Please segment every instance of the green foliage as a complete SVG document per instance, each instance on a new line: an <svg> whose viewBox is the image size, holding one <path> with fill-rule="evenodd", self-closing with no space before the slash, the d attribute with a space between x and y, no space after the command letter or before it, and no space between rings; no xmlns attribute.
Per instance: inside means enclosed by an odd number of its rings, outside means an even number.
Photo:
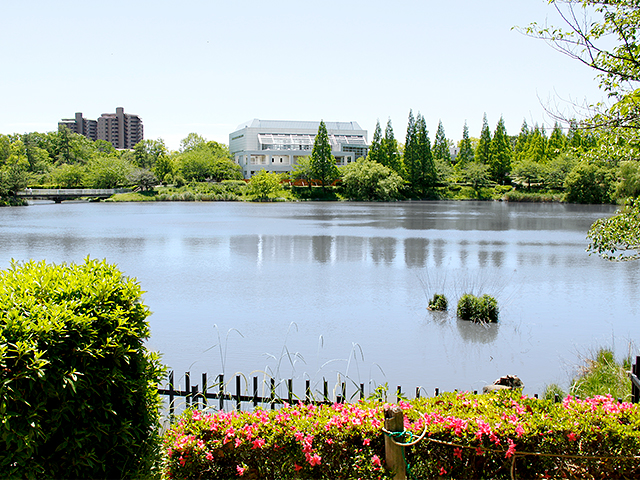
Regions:
<svg viewBox="0 0 640 480"><path fill-rule="evenodd" d="M603 165L581 161L572 170L567 176L565 182L566 193L565 198L567 202L578 203L593 204L610 203L612 199L614 175L610 167Z"/></svg>
<svg viewBox="0 0 640 480"><path fill-rule="evenodd" d="M259 201L266 201L282 195L282 190L281 183L282 179L281 175L263 170L259 170L256 174L252 176L248 184L246 194Z"/></svg>
<svg viewBox="0 0 640 480"><path fill-rule="evenodd" d="M142 191L151 189L158 184L158 180L152 172L145 168L135 168L127 175L128 184L138 186Z"/></svg>
<svg viewBox="0 0 640 480"><path fill-rule="evenodd" d="M498 183L504 184L508 182L508 176L511 170L511 160L512 154L510 142L507 135L503 117L501 117L496 127L490 146L490 158L489 162L490 168L490 173L492 180Z"/></svg>
<svg viewBox="0 0 640 480"><path fill-rule="evenodd" d="M434 159L438 159L442 160L446 162L450 162L451 158L448 141L446 137L442 121L439 122L434 141L432 152Z"/></svg>
<svg viewBox="0 0 640 480"><path fill-rule="evenodd" d="M534 184L540 183L544 177L546 170L545 165L526 157L515 162L511 173L514 179L520 183L526 183L527 189L531 189L531 185Z"/></svg>
<svg viewBox="0 0 640 480"><path fill-rule="evenodd" d="M570 397L559 403L527 397L518 392L503 391L487 395L474 395L467 392L442 394L436 397L398 402L405 416L405 436L395 440L409 442L425 432L423 439L404 451L414 478L489 478L494 479L563 477L563 473L571 471L574 478L635 478L640 470L635 456L640 448L640 411L638 406L602 396L581 400ZM317 407L308 405L289 406L273 411L204 412L193 410L186 411L165 436L164 475L174 479L200 478L223 479L240 477L274 479L392 478L392 473L385 467L383 427L387 385L376 388L370 401Z"/></svg>
<svg viewBox="0 0 640 480"><path fill-rule="evenodd" d="M400 175L402 172L397 140L395 138L391 121L391 119L389 119L386 126L384 138L381 141L379 163L391 169Z"/></svg>
<svg viewBox="0 0 640 480"><path fill-rule="evenodd" d="M577 156L569 152L564 152L555 156L545 167L543 171L543 183L549 188L558 190L563 189L567 175L571 172L578 162Z"/></svg>
<svg viewBox="0 0 640 480"><path fill-rule="evenodd" d="M147 351L142 342L149 336L148 309L141 302L141 288L135 281L124 276L114 265L87 259L83 264L55 265L31 261L22 265L13 263L10 269L0 272L0 462L0 476L4 478L126 478L148 476L154 460L159 425L157 384L163 373L156 355Z"/></svg>
<svg viewBox="0 0 640 480"><path fill-rule="evenodd" d="M637 161L625 161L620 164L618 176L619 180L614 193L614 197L617 199L635 198L640 196L640 163Z"/></svg>
<svg viewBox="0 0 640 480"><path fill-rule="evenodd" d="M370 147L369 148L367 158L368 160L375 161L379 163L383 163L381 159L382 153L381 149L382 135L381 128L379 120L377 121Z"/></svg>
<svg viewBox="0 0 640 480"><path fill-rule="evenodd" d="M464 165L474 160L474 150L469 136L469 132L466 120L465 121L462 140L460 141L459 148L459 152L456 158L456 163Z"/></svg>
<svg viewBox="0 0 640 480"><path fill-rule="evenodd" d="M60 164L49 172L49 181L53 184L59 185L63 188L77 188L83 186L86 173L86 168L82 165Z"/></svg>
<svg viewBox="0 0 640 480"><path fill-rule="evenodd" d="M448 302L444 294L434 294L433 298L429 301L428 305L428 309L434 311L446 311L448 308Z"/></svg>
<svg viewBox="0 0 640 480"><path fill-rule="evenodd" d="M499 311L496 299L486 294L478 297L472 294L464 294L459 300L457 308L457 314L459 318L476 322L486 322L490 323L498 321Z"/></svg>
<svg viewBox="0 0 640 480"><path fill-rule="evenodd" d="M312 166L311 157L309 156L302 157L298 157L297 163L293 166L293 170L291 171L290 176L294 180L301 180L306 182L308 188L311 189L312 187L312 182L314 174Z"/></svg>
<svg viewBox="0 0 640 480"><path fill-rule="evenodd" d="M323 190L340 176L336 166L336 162L331 152L331 146L329 142L327 130L324 121L321 121L314 142L311 158L311 167L314 178L321 183Z"/></svg>
<svg viewBox="0 0 640 480"><path fill-rule="evenodd" d="M86 168L86 176L84 180L85 186L92 188L108 189L128 185L129 181L128 177L135 168L131 163L124 159L119 157L96 157L89 161Z"/></svg>
<svg viewBox="0 0 640 480"><path fill-rule="evenodd" d="M526 192L518 190L510 190L504 194L503 200L511 202L520 202L539 203L543 202L550 203L558 203L562 201L564 196L563 194L544 192L536 191L538 192Z"/></svg>
<svg viewBox="0 0 640 480"><path fill-rule="evenodd" d="M463 181L472 185L473 189L477 192L483 187L487 186L491 183L490 176L490 166L476 161L468 164L462 172Z"/></svg>
<svg viewBox="0 0 640 480"><path fill-rule="evenodd" d="M341 168L342 183L344 195L351 200L368 201L387 201L399 198L401 189L404 183L401 177L391 169L373 161L360 158L355 162L353 162Z"/></svg>
<svg viewBox="0 0 640 480"><path fill-rule="evenodd" d="M627 373L631 368L629 358L621 362L616 361L613 351L606 348L600 348L592 358L585 358L585 363L582 367L579 376L572 381L569 394L583 398L592 397L598 395L610 395L616 398L630 400L631 392L631 382Z"/></svg>
<svg viewBox="0 0 640 480"><path fill-rule="evenodd" d="M476 162L482 165L488 165L490 161L491 151L491 135L487 119L486 112L483 117L483 123L480 136L479 142L477 146L475 154L475 158Z"/></svg>
<svg viewBox="0 0 640 480"><path fill-rule="evenodd" d="M590 254L597 253L607 260L618 261L634 260L640 258L640 200L632 199L612 217L599 219L589 229L587 236L590 242L587 250Z"/></svg>

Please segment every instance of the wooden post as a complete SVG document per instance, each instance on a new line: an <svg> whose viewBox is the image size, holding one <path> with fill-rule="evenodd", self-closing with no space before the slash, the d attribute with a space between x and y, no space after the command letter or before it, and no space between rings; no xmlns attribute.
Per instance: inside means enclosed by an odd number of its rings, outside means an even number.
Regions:
<svg viewBox="0 0 640 480"><path fill-rule="evenodd" d="M310 404L312 400L311 401L311 396L310 381L308 378L305 382L305 402L308 404Z"/></svg>
<svg viewBox="0 0 640 480"><path fill-rule="evenodd" d="M220 410L224 410L224 374L219 374L219 406Z"/></svg>
<svg viewBox="0 0 640 480"><path fill-rule="evenodd" d="M199 402L198 395L198 385L194 385L191 387L192 405L196 408L194 409L199 409L199 405L198 402Z"/></svg>
<svg viewBox="0 0 640 480"><path fill-rule="evenodd" d="M632 382L632 403L637 403L640 399L640 389L636 386L634 382ZM637 376L639 372L640 356L636 356L636 360L635 364L632 365L632 373Z"/></svg>
<svg viewBox="0 0 640 480"><path fill-rule="evenodd" d="M415 398L418 399L420 398L420 387L416 387L416 391Z"/></svg>
<svg viewBox="0 0 640 480"><path fill-rule="evenodd" d="M329 403L328 392L328 383L323 377L323 402L328 403Z"/></svg>
<svg viewBox="0 0 640 480"><path fill-rule="evenodd" d="M364 383L361 383L360 386L360 399L363 400L365 395L365 390Z"/></svg>
<svg viewBox="0 0 640 480"><path fill-rule="evenodd" d="M292 405L293 403L293 390L292 379L288 379L287 385L288 395L288 401L289 405Z"/></svg>
<svg viewBox="0 0 640 480"><path fill-rule="evenodd" d="M169 375L169 409L170 417L173 418L174 414L174 407L175 409L174 402L174 371L171 371Z"/></svg>
<svg viewBox="0 0 640 480"><path fill-rule="evenodd" d="M241 410L241 379L240 375L236 375L236 410Z"/></svg>
<svg viewBox="0 0 640 480"><path fill-rule="evenodd" d="M402 393L401 386L397 386L396 397L396 403L398 403L400 402Z"/></svg>
<svg viewBox="0 0 640 480"><path fill-rule="evenodd" d="M187 406L191 404L191 395L190 376L190 372L185 372L185 393Z"/></svg>
<svg viewBox="0 0 640 480"><path fill-rule="evenodd" d="M258 404L258 377L254 375L253 380L253 404L254 408L256 408Z"/></svg>
<svg viewBox="0 0 640 480"><path fill-rule="evenodd" d="M271 406L271 410L274 410L275 408L275 388L276 390L275 384L275 380L273 377L270 379L271 387L270 402Z"/></svg>
<svg viewBox="0 0 640 480"><path fill-rule="evenodd" d="M396 445L392 440L389 435L385 434L385 460L387 467L394 472L394 480L406 480L406 467L403 452L403 447ZM400 432L404 431L404 417L402 409L396 405L389 405L384 407L385 423L384 421L385 429L391 432ZM404 442L403 438L399 437L393 437L397 442Z"/></svg>
<svg viewBox="0 0 640 480"><path fill-rule="evenodd" d="M203 406L206 407L207 405L207 373L202 373L202 386L203 384L202 390L202 394Z"/></svg>

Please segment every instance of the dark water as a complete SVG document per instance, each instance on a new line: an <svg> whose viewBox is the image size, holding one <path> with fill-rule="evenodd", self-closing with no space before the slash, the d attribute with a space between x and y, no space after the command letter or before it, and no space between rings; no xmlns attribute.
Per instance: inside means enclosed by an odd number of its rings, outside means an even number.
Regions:
<svg viewBox="0 0 640 480"><path fill-rule="evenodd" d="M638 339L638 263L614 264L585 254L585 233L595 219L613 213L614 207L461 202L390 204L326 203L249 204L245 203L45 204L0 209L0 247L3 269L12 258L81 262L87 255L117 263L126 274L139 279L152 312L150 347L163 353L164 362L179 372L219 374L268 372L282 378L311 379L314 386L325 377L332 383L339 379L367 384L367 391L385 381L412 393L420 385L431 395L433 388L475 390L505 374L519 374L530 394L541 392L547 382L567 383L580 354L602 345L613 346L619 354L627 354L629 342ZM465 292L495 295L501 308L501 323L486 327L455 319L455 302ZM427 297L444 292L452 305L450 314L436 314L426 311Z"/></svg>

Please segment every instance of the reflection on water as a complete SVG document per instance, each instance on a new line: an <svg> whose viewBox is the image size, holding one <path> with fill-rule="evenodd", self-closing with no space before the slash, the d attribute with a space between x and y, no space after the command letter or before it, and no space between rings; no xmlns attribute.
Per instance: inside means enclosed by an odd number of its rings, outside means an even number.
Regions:
<svg viewBox="0 0 640 480"><path fill-rule="evenodd" d="M11 258L79 262L88 256L116 263L126 274L139 279L152 312L150 346L162 352L164 361L177 371L207 372L213 376L226 369L229 374L277 367L270 364L284 352L297 352L294 365L281 362L295 378L348 378L356 383L403 385L405 392L416 386L473 389L505 374L519 374L533 394L540 393L546 383L567 381L566 363L574 363L574 352L616 341L614 347L624 349L627 339L640 338L637 316L640 303L638 264L613 264L585 254L585 233L594 220L615 210L610 206L509 204L497 202L414 202L387 204L342 203L249 204L243 203L157 203L149 204L62 204L0 209L0 250L6 268ZM455 318L456 301L463 293L490 294L498 299L501 317L499 325L478 325ZM447 294L450 313L426 312L427 300L435 293ZM211 353L210 347L219 344L217 332L240 331L225 341L225 355Z"/></svg>

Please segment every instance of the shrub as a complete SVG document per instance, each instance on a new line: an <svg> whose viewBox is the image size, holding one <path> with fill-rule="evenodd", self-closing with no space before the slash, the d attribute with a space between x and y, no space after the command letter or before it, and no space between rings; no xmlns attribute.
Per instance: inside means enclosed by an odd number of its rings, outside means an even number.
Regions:
<svg viewBox="0 0 640 480"><path fill-rule="evenodd" d="M566 177L565 181L566 193L566 201L574 203L594 204L611 203L614 186L614 175L612 169L607 166L584 161L577 164Z"/></svg>
<svg viewBox="0 0 640 480"><path fill-rule="evenodd" d="M571 478L637 478L640 468L635 456L640 448L640 408L629 403L617 403L610 395L581 400L568 396L561 404L527 397L518 392L503 391L492 394L446 393L436 397L398 402L405 415L405 442L425 432L424 438L404 451L413 478L564 478L566 472L572 472ZM187 410L165 435L163 474L172 479L203 478L212 479L247 478L276 479L393 478L384 461L384 403L375 401L314 407L309 405L288 406L278 411L231 412Z"/></svg>
<svg viewBox="0 0 640 480"><path fill-rule="evenodd" d="M496 299L486 294L481 297L477 297L471 294L465 294L459 300L457 308L457 316L464 320L469 320L477 322L497 322L498 320L499 311Z"/></svg>
<svg viewBox="0 0 640 480"><path fill-rule="evenodd" d="M148 309L141 302L141 289L135 281L123 276L116 266L86 258L85 263L56 265L31 261L22 265L13 262L8 270L0 272L0 411L0 478L118 478L148 476L156 455L159 423L157 385L163 373L157 355L146 351L142 341L149 336Z"/></svg>
<svg viewBox="0 0 640 480"><path fill-rule="evenodd" d="M438 311L446 311L448 307L448 302L446 298L443 294L434 294L433 298L429 302L428 306L429 310Z"/></svg>

